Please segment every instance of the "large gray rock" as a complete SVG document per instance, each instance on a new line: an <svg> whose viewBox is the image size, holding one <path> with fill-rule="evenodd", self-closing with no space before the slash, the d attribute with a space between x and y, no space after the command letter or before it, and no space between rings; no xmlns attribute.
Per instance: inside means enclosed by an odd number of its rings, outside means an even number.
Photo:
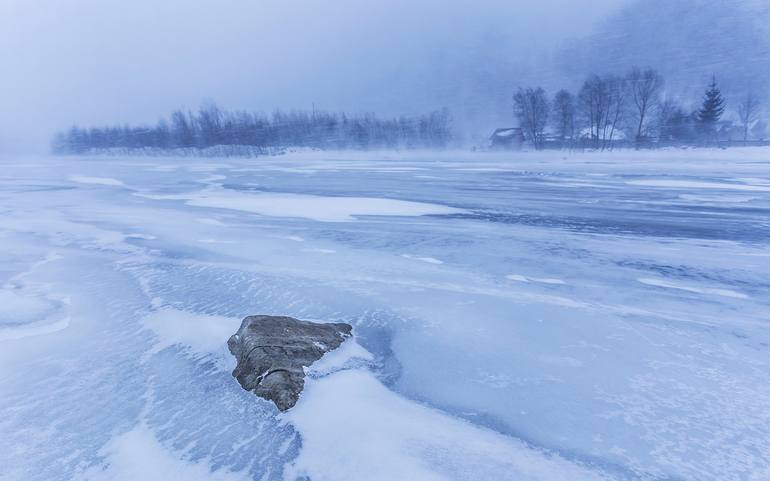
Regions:
<svg viewBox="0 0 770 481"><path fill-rule="evenodd" d="M228 340L229 351L236 357L237 365L232 374L244 389L253 392L258 396L274 402L280 411L285 411L295 405L304 386L304 369L319 359L326 353L339 347L342 342L351 335L352 326L344 323L316 323L298 320L290 317L261 315L245 317L237 333Z"/></svg>

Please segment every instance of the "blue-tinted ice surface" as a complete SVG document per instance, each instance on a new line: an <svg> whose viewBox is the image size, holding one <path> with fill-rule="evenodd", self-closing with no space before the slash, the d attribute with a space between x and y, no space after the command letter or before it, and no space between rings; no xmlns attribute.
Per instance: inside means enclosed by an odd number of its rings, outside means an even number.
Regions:
<svg viewBox="0 0 770 481"><path fill-rule="evenodd" d="M415 452L415 479L554 479L556 470L568 465L614 479L770 480L770 151L758 150L588 154L376 153L305 153L258 159L48 158L1 160L0 190L0 480L151 479L143 464L160 479L174 472L190 479L283 479L302 470L284 468L299 457L305 475L328 480L309 454L302 458L304 425L311 450L320 430L299 421L330 388L355 385L358 373L310 389L295 424L233 382L225 334L216 342L210 338L248 314L267 313L354 324L358 343L375 356L366 368L403 401L411 425L424 421L433 431L461 419L444 433L499 432L483 443L525 442L544 462L502 455L476 471L473 462L481 437L434 445L417 440L415 432L390 424L388 436L411 440L382 453ZM337 402L365 402L367 393L340 393ZM537 468L524 478L507 464L526 463ZM354 479L368 468L338 471L337 479ZM401 401L372 402L372 409L393 410ZM439 417L421 417L425 407L437 410Z"/></svg>

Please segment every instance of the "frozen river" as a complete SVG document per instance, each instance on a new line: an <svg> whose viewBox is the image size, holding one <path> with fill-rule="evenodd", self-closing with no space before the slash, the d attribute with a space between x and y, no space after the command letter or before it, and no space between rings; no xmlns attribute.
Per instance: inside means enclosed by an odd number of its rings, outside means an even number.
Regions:
<svg viewBox="0 0 770 481"><path fill-rule="evenodd" d="M443 480L681 480L760 481L770 479L770 150L582 154L384 153L306 153L259 159L91 158L4 158L0 165L0 481L111 480ZM314 371L296 408L283 415L233 381L226 341L247 314L274 314L353 324L356 338Z"/></svg>

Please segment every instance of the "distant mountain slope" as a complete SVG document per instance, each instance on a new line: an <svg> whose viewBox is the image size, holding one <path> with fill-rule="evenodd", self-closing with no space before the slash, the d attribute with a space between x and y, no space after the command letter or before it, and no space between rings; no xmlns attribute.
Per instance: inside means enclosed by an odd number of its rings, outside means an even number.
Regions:
<svg viewBox="0 0 770 481"><path fill-rule="evenodd" d="M670 94L682 96L686 100L693 100L699 97L707 80L714 74L727 93L737 95L751 89L766 97L770 98L770 3L766 0L638 0L615 14L604 20L592 35L572 44L560 52L558 63L572 77L581 78L589 72L622 72L633 65L651 66L660 70L667 78L667 89Z"/></svg>

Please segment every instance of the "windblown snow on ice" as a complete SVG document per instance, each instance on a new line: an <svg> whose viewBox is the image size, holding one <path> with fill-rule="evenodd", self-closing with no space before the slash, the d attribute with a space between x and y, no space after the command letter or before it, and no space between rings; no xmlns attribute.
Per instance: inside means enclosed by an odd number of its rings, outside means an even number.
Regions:
<svg viewBox="0 0 770 481"><path fill-rule="evenodd" d="M757 481L770 479L770 281L770 155L762 148L613 153L305 152L255 159L128 158L3 158L0 183L0 479L34 481L123 479L268 480L424 479L429 480L688 480ZM352 324L355 337L305 370L307 383L296 407L281 416L273 405L242 389L231 376L233 360L225 345L244 317L255 313Z"/></svg>

